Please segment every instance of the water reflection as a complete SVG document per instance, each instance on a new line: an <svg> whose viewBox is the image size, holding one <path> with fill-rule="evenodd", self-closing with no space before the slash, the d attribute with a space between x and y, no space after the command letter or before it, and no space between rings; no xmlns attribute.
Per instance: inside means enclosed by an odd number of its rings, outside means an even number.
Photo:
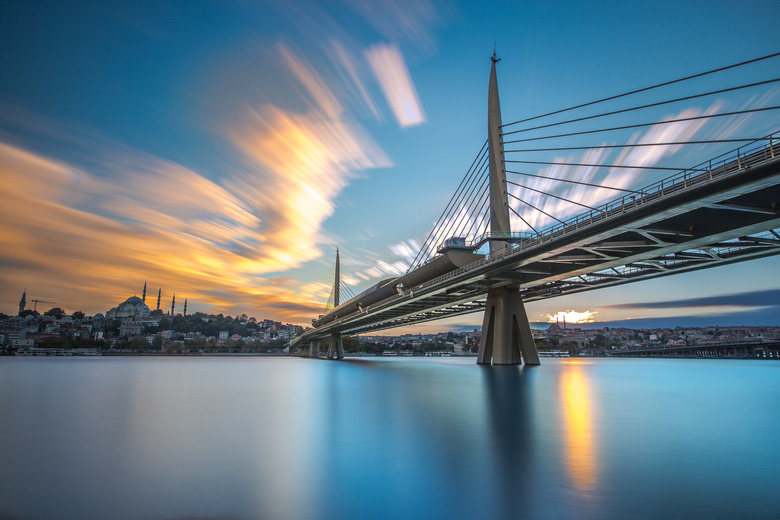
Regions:
<svg viewBox="0 0 780 520"><path fill-rule="evenodd" d="M780 390L780 362L685 360L549 360L537 368L475 366L472 359L373 359L333 362L292 359L153 359L0 359L0 519L161 520L198 518L308 520L425 518L603 520L674 518L777 518L776 479L755 477L777 474L780 450L771 450L780 433L780 415L773 413Z"/></svg>
<svg viewBox="0 0 780 520"><path fill-rule="evenodd" d="M533 367L500 366L496 367L483 367L484 389L488 412L488 427L484 429L481 441L490 447L492 463L491 479L493 483L490 487L495 494L491 499L495 501L493 514L487 516L498 518L508 517L515 518L518 511L523 510L527 512L533 507L533 457L534 451L531 441L533 426L529 410L532 390L528 383Z"/></svg>
<svg viewBox="0 0 780 520"><path fill-rule="evenodd" d="M593 489L598 471L594 446L592 410L588 395L588 385L586 376L581 362L568 362L563 364L563 372L561 376L561 392L563 400L563 412L564 418L566 466L570 477L579 491L585 492Z"/></svg>

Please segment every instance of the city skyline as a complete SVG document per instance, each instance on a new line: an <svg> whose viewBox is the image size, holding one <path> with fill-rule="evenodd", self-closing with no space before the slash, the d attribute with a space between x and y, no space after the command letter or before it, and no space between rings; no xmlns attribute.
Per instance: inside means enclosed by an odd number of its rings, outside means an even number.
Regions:
<svg viewBox="0 0 780 520"><path fill-rule="evenodd" d="M189 297L190 312L256 315L306 325L322 311L331 289L335 248L340 247L344 280L356 293L405 270L485 139L489 57L495 46L502 61L498 70L502 109L507 122L777 52L775 20L780 6L770 2L704 4L686 1L674 6L582 5L567 1L544 6L443 2L393 2L369 7L348 0L325 7L316 2L225 4L194 2L179 7L40 3L2 7L0 61L7 72L0 81L0 166L3 175L0 241L0 311L12 315L22 292L71 311L104 312L132 295L143 282ZM564 315L599 322L663 319L744 319L746 324L780 323L779 257L531 303L527 310L532 323ZM655 120L777 105L780 90L771 84L761 90L722 94L654 112ZM775 112L676 126L675 138L752 137L779 130ZM683 95L773 78L780 67L775 59L664 96ZM677 147L643 159L645 164L693 165L725 150ZM429 330L481 324L480 314L422 326ZM655 178L637 175L624 180L633 187L654 182ZM584 154L569 153L555 159L583 163ZM653 128L636 133L636 139L650 138ZM748 33L729 29L748 25Z"/></svg>

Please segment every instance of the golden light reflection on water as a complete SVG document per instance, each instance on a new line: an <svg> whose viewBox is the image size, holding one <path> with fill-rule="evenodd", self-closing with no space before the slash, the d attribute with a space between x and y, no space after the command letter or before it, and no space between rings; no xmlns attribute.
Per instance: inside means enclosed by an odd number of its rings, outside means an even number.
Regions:
<svg viewBox="0 0 780 520"><path fill-rule="evenodd" d="M590 491L594 486L597 473L597 464L595 455L592 422L592 412L588 398L587 382L580 363L566 363L561 382L565 431L565 453L568 472L579 491Z"/></svg>

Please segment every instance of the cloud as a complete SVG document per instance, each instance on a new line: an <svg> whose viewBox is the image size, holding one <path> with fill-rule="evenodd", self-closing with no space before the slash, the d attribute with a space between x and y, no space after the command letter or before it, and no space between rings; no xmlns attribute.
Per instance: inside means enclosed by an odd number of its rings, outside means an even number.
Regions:
<svg viewBox="0 0 780 520"><path fill-rule="evenodd" d="M360 70L361 62L356 59L347 49L342 43L336 40L331 40L330 44L327 50L332 60L337 67L344 75L344 82L346 89L352 92L354 97L358 98L363 103L354 103L358 107L365 106L375 120L381 121L383 119L376 102L360 74Z"/></svg>
<svg viewBox="0 0 780 520"><path fill-rule="evenodd" d="M350 5L387 38L393 40L407 40L419 45L433 47L433 39L430 33L431 26L440 18L440 12L430 0L396 0L380 2L367 2L360 0L346 0Z"/></svg>
<svg viewBox="0 0 780 520"><path fill-rule="evenodd" d="M421 245L414 239L410 239L410 240L397 243L389 246L391 252L396 256L402 258L406 261L407 267L412 264L421 247Z"/></svg>
<svg viewBox="0 0 780 520"><path fill-rule="evenodd" d="M4 180L0 187L0 218L5 224L0 230L3 269L0 273L2 287L27 288L32 297L52 300L65 309L100 313L128 297L128 283L140 286L145 279L151 287L162 286L167 299L173 291L189 300L191 310L217 310L241 307L265 311L266 315L305 323L307 315L297 310L317 307L324 291L318 286L300 288L288 279L258 276L279 267L274 258L263 257L262 249L251 246L265 242L260 219L246 202L228 190L178 165L137 155L132 158L132 168L118 157L111 182L64 163L0 142L0 171Z"/></svg>
<svg viewBox="0 0 780 520"><path fill-rule="evenodd" d="M348 183L367 169L391 166L390 161L381 149L360 126L348 119L333 93L310 65L297 57L286 47L280 46L280 54L287 67L308 91L311 97L311 107L305 112L290 111L267 103L255 108L247 106L240 122L232 124L225 129L226 136L243 155L245 169L224 183L246 202L258 208L262 215L265 241L272 256L278 260L281 268L288 268L320 256L316 246L320 238L320 226L334 211L333 200Z"/></svg>
<svg viewBox="0 0 780 520"><path fill-rule="evenodd" d="M378 44L365 51L365 55L378 82L400 126L405 127L417 125L426 121L425 116L419 99L407 67L400 50L397 45Z"/></svg>
<svg viewBox="0 0 780 520"><path fill-rule="evenodd" d="M604 309L660 309L716 307L780 307L780 289L771 289L773 290L756 291L687 299L649 302L630 303L605 306Z"/></svg>

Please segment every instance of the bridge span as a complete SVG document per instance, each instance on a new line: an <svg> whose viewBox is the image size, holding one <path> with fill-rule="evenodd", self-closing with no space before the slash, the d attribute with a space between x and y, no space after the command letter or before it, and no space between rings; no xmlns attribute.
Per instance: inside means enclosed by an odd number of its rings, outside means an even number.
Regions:
<svg viewBox="0 0 780 520"><path fill-rule="evenodd" d="M456 237L445 242L433 259L400 277L390 278L342 303L337 298L335 308L313 321L313 327L291 342L296 348L309 345L309 355L318 357L320 341L329 341L328 358L342 358L341 335L369 332L477 312L485 312L478 364L539 364L538 357L522 303L780 254L780 135L772 134L731 152L562 221L537 233L515 233L509 228L503 150L499 136L489 132L488 142L490 150L490 231L470 242ZM501 128L494 58L489 93L489 130ZM490 252L482 255L476 252L482 244L490 243Z"/></svg>

